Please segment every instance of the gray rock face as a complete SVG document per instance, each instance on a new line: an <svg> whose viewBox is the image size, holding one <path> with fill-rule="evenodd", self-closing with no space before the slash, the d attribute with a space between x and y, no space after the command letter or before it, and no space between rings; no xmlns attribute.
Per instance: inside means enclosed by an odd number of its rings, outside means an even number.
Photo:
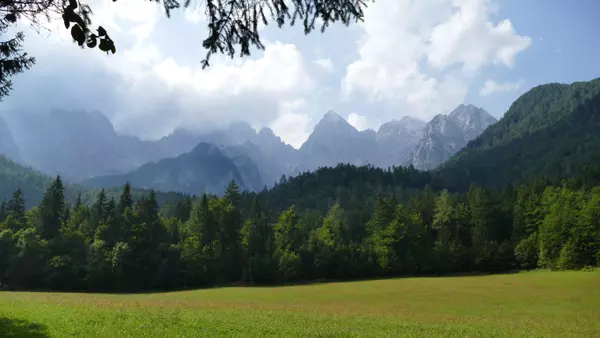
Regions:
<svg viewBox="0 0 600 338"><path fill-rule="evenodd" d="M318 122L313 131L305 143L299 148L300 158L300 163L302 170L313 170L321 167L330 166L334 166L340 163L345 163L357 165L364 165L371 162L376 142L376 134L372 131L359 132L344 119L333 111L329 111L325 115L322 120Z"/></svg>
<svg viewBox="0 0 600 338"><path fill-rule="evenodd" d="M159 140L147 141L117 133L108 119L101 113L76 112L63 110L55 110L45 114L21 113L7 115L5 124L0 121L0 153L51 175L59 174L69 181L81 181L92 177L107 176L117 176L132 172L146 164L188 153L202 143L214 145L237 166L237 177L244 181L246 189L257 190L279 181L282 175L294 176L303 171L345 163L356 165L371 165L384 168L393 166L412 165L421 170L432 169L443 163L497 120L482 109L469 105L461 105L448 115L438 115L428 123L408 116L385 123L376 131L369 129L360 132L334 111L330 111L317 123L307 141L297 150L285 143L268 128L264 128L257 133L248 123L240 122L209 132L192 131L179 128ZM167 163L192 163L193 161L164 162L160 172L168 172ZM220 182L229 177L219 177ZM217 157L202 157L206 160ZM200 178L192 177L192 181Z"/></svg>
<svg viewBox="0 0 600 338"><path fill-rule="evenodd" d="M403 165L410 152L414 150L420 140L423 128L426 123L418 119L405 116L399 120L395 120L382 124L376 134L377 146L377 155L373 165L384 168Z"/></svg>
<svg viewBox="0 0 600 338"><path fill-rule="evenodd" d="M281 178L283 174L292 175L298 172L298 152L291 146L285 143L268 128L263 128L257 133L246 122L236 122L225 128L206 133L196 133L182 129L177 129L172 133L159 141L165 148L180 154L189 151L200 142L215 144L227 155L235 154L239 155L243 154L249 158L258 166L262 180L269 187Z"/></svg>
<svg viewBox="0 0 600 338"><path fill-rule="evenodd" d="M446 161L453 155L482 133L489 126L497 121L494 117L481 108L476 107L472 105L460 105L448 115L438 115L431 120L423 129L421 138L416 147L407 160L407 165L411 165L418 169L425 170L429 170L434 169Z"/></svg>
<svg viewBox="0 0 600 338"><path fill-rule="evenodd" d="M136 137L118 134L106 116L98 112L71 111L65 110L53 110L46 113L34 113L22 112L10 115L9 125L14 132L16 143L20 146L23 162L52 176L59 174L69 181L80 181L93 177L126 174L146 164L168 158L173 158L191 151L204 141L223 147L239 142L243 143L248 138L257 138L257 133L246 123L237 123L223 130L203 134L199 134L179 128L167 136L155 141L144 141ZM255 189L259 184L262 189L262 182L253 171L253 166L247 159L237 153L231 158L239 167L240 174L248 184L248 189ZM7 137L8 133L1 132L0 136Z"/></svg>

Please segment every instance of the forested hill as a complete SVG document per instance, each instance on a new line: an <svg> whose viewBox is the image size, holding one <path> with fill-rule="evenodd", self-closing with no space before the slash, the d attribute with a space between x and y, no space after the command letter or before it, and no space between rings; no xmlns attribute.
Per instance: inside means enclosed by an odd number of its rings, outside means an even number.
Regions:
<svg viewBox="0 0 600 338"><path fill-rule="evenodd" d="M11 160L0 154L0 202L4 201L8 201L16 190L20 189L24 195L26 206L30 207L39 203L42 199L46 190L52 182L51 178L39 172L32 168L21 165ZM95 200L102 189L94 189L81 187L81 186L67 183L65 186L65 193L67 201L75 202L80 195L82 202L87 203ZM186 195L179 193L172 193L156 192L156 198L159 204L164 204L177 201L186 198ZM105 189L107 199L117 198L121 192L122 186L117 188ZM135 189L132 192L132 196L136 200L149 193L147 190Z"/></svg>
<svg viewBox="0 0 600 338"><path fill-rule="evenodd" d="M489 187L496 188L509 184L519 184L541 176L556 180L582 175L582 171L591 165L600 164L600 79L587 82L578 82L570 85L558 84L549 84L536 87L523 95L513 103L503 118L470 143L439 169L437 176L441 176L446 187L465 189L473 182Z"/></svg>
<svg viewBox="0 0 600 338"><path fill-rule="evenodd" d="M465 194L411 188L427 181L427 174L403 169L384 171L360 167L341 167L322 170L283 182L275 189L252 197L251 203L240 203L244 198L235 182L230 183L223 197L203 195L196 203L188 199L160 208L154 192L134 202L129 185L125 186L117 200L110 200L102 193L91 204L66 202L62 182L57 179L50 185L39 205L26 211L22 193L17 190L9 201L0 204L0 263L0 286L10 289L27 289L105 291L125 291L185 288L216 284L243 283L255 284L304 280L368 278L412 274L436 274L479 271L496 272L522 268L578 269L588 266L598 266L600 261L600 187L553 186L543 179L530 184L495 192L472 185ZM407 192L402 197L402 201L396 197L396 191ZM298 204L290 206L280 209L286 203ZM280 206L273 202L284 199Z"/></svg>
<svg viewBox="0 0 600 338"><path fill-rule="evenodd" d="M408 201L415 191L420 191L433 183L430 173L417 170L413 168L395 167L391 169L382 169L369 166L357 166L345 164L341 164L333 168L322 168L312 172L306 172L294 177L284 178L271 189L260 192L258 197L268 204L269 208L276 210L284 210L294 205L300 210L308 209L326 211L331 205L336 200L346 207L367 205L372 203L380 196L389 196L394 195L397 200L404 202ZM436 189L442 188L435 185Z"/></svg>
<svg viewBox="0 0 600 338"><path fill-rule="evenodd" d="M27 197L31 200L30 204L34 204L41 200L46 188L50 182L49 178L43 174L31 168L25 167L15 162L0 154L0 201L10 198L14 191L18 189L22 190Z"/></svg>
<svg viewBox="0 0 600 338"><path fill-rule="evenodd" d="M207 143L201 142L191 151L173 158L166 158L156 162L151 162L125 174L95 177L82 182L85 186L97 188L110 188L121 187L128 181L134 186L145 189L154 189L160 191L176 191L191 194L211 193L222 194L226 186L231 180L235 180L244 190L257 190L264 186L257 168L253 161L243 154L231 154L231 158L225 155L217 146Z"/></svg>

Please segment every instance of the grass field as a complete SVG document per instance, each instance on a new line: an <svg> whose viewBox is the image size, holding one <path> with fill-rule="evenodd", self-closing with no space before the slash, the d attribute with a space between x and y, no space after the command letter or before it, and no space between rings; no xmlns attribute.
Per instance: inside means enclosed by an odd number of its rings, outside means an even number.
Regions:
<svg viewBox="0 0 600 338"><path fill-rule="evenodd" d="M226 288L179 292L130 295L0 292L0 337L189 337L240 336L309 337L358 336L399 337L422 336L490 337L494 336L517 337L600 337L600 271L584 272L547 272L540 271L517 274L471 277L415 278L284 287L246 288Z"/></svg>

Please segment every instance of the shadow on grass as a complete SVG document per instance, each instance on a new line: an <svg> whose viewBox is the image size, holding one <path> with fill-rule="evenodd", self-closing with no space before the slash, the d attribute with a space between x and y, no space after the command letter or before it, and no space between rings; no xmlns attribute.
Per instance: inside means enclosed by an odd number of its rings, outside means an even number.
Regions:
<svg viewBox="0 0 600 338"><path fill-rule="evenodd" d="M0 337L6 338L10 337L27 338L44 338L51 336L48 334L46 326L41 324L18 319L0 318Z"/></svg>

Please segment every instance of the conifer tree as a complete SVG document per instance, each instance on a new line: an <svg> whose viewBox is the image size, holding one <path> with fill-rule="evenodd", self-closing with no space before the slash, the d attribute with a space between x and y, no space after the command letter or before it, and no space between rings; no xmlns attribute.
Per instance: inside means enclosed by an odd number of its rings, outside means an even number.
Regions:
<svg viewBox="0 0 600 338"><path fill-rule="evenodd" d="M112 197L106 205L106 216L104 220L98 227L96 233L96 237L104 242L107 247L112 248L118 241L122 239L122 235L121 222L122 214L117 213L117 206L115 201Z"/></svg>
<svg viewBox="0 0 600 338"><path fill-rule="evenodd" d="M126 208L132 208L133 206L133 201L130 184L127 182L124 187L119 199L118 207L118 211L121 215L122 214L124 213Z"/></svg>
<svg viewBox="0 0 600 338"><path fill-rule="evenodd" d="M239 187L236 182L232 180L226 189L224 199L230 206L223 212L225 213L221 229L221 239L222 243L221 250L221 265L228 267L227 276L228 280L238 280L241 276L243 264L240 264L242 259L242 253L239 239L242 225L240 205L241 201L241 195Z"/></svg>
<svg viewBox="0 0 600 338"><path fill-rule="evenodd" d="M244 279L252 284L256 282L263 282L272 279L273 275L271 271L271 246L272 236L271 229L268 225L264 212L260 206L258 199L255 196L249 218L245 221L241 233L241 245L244 252L244 258L246 265L244 268Z"/></svg>
<svg viewBox="0 0 600 338"><path fill-rule="evenodd" d="M51 185L47 190L40 204L41 226L41 236L45 239L51 239L55 237L59 234L59 230L64 221L65 202L64 193L64 186L61 177L58 175Z"/></svg>
<svg viewBox="0 0 600 338"><path fill-rule="evenodd" d="M106 193L104 189L101 189L97 197L92 206L92 215L93 219L96 223L100 223L101 222L105 219L106 215L106 210L107 198Z"/></svg>
<svg viewBox="0 0 600 338"><path fill-rule="evenodd" d="M74 205L73 209L78 209L81 205L82 207L82 197L80 192L77 196L76 201Z"/></svg>
<svg viewBox="0 0 600 338"><path fill-rule="evenodd" d="M6 210L8 215L12 217L12 221L15 223L12 227L14 231L19 228L25 227L27 222L25 210L25 201L23 193L19 188L13 194L12 198L8 201Z"/></svg>
<svg viewBox="0 0 600 338"><path fill-rule="evenodd" d="M22 44L24 40L24 33L18 32L13 38L6 40L0 42L0 101L9 94L12 88L12 84L11 77L31 68L35 63L35 58L29 57L26 53L22 51ZM17 17L12 11L6 12L7 7L4 3L0 5L0 36L4 37L9 27L16 22Z"/></svg>
<svg viewBox="0 0 600 338"><path fill-rule="evenodd" d="M302 236L300 232L299 218L296 212L295 206L291 206L288 210L283 212L273 227L274 231L274 258L278 266L281 278L284 280L291 280L298 277L300 273L300 250L302 243Z"/></svg>
<svg viewBox="0 0 600 338"><path fill-rule="evenodd" d="M16 245L13 236L13 232L9 229L0 229L0 290L5 286L7 272L12 261L15 250Z"/></svg>
<svg viewBox="0 0 600 338"><path fill-rule="evenodd" d="M342 277L345 271L350 248L349 231L345 218L344 210L337 201L332 206L323 220L322 226L315 231L315 260L315 266L321 275L331 278L337 278Z"/></svg>
<svg viewBox="0 0 600 338"><path fill-rule="evenodd" d="M186 273L184 276L184 285L190 284L196 285L213 281L215 277L216 261L218 254L217 248L219 244L218 235L218 231L214 216L210 209L208 196L204 193L198 202L195 203L190 214L190 217L183 227L183 237L181 245L182 260L186 268Z"/></svg>
<svg viewBox="0 0 600 338"><path fill-rule="evenodd" d="M0 202L0 223L2 223L8 215L7 208L7 202L3 200L3 201Z"/></svg>
<svg viewBox="0 0 600 338"><path fill-rule="evenodd" d="M65 206L64 216L63 218L64 224L67 224L69 221L71 217L71 208L69 204L67 202Z"/></svg>

